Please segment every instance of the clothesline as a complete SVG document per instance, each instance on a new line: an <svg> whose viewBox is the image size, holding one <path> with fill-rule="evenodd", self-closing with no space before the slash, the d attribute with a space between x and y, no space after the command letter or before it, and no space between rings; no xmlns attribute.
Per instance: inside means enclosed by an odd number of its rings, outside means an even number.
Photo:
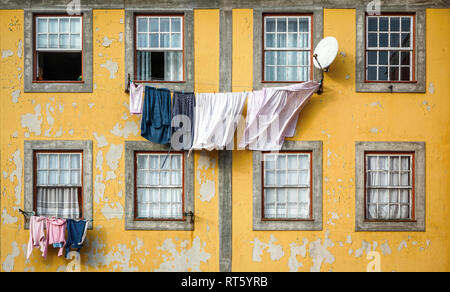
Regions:
<svg viewBox="0 0 450 292"><path fill-rule="evenodd" d="M79 221L83 220L89 222L93 222L93 219L74 218L66 218L51 216L52 217L36 215L37 214L33 211L25 211L21 209L19 209L19 211L25 218L33 216L36 216L45 217L49 219L53 218L58 219L66 219L64 220L70 219Z"/></svg>

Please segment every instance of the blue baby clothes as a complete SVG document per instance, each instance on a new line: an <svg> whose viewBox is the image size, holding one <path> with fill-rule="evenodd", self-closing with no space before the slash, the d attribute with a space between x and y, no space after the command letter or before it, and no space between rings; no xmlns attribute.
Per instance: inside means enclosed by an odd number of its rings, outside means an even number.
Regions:
<svg viewBox="0 0 450 292"><path fill-rule="evenodd" d="M67 219L66 224L67 231L68 237L66 243L66 250L65 257L67 258L68 253L69 253L71 248L77 249L78 253L83 246L83 242L85 238L88 225L86 220L81 220Z"/></svg>
<svg viewBox="0 0 450 292"><path fill-rule="evenodd" d="M171 128L171 92L167 89L158 89L150 86L146 86L145 91L145 98L143 107L143 111L141 123L141 136L150 141L159 144L166 144L170 143L172 129Z"/></svg>

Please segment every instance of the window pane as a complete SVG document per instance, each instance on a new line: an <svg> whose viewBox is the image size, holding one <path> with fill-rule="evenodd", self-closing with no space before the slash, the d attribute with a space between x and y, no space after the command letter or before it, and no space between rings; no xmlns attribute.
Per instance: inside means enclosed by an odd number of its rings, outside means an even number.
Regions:
<svg viewBox="0 0 450 292"><path fill-rule="evenodd" d="M378 47L378 34L374 33L369 33L368 36L368 47Z"/></svg>
<svg viewBox="0 0 450 292"><path fill-rule="evenodd" d="M47 28L48 24L47 23L47 19L45 18L38 18L37 21L37 32L40 33L47 33Z"/></svg>
<svg viewBox="0 0 450 292"><path fill-rule="evenodd" d="M265 195L265 196L264 200L265 204L271 204L275 202L275 189L265 189L264 193Z"/></svg>
<svg viewBox="0 0 450 292"><path fill-rule="evenodd" d="M391 17L390 20L390 31L393 32L398 32L400 29L400 18L398 17Z"/></svg>
<svg viewBox="0 0 450 292"><path fill-rule="evenodd" d="M62 48L70 48L70 38L69 34L61 34L63 35L59 35L59 47Z"/></svg>
<svg viewBox="0 0 450 292"><path fill-rule="evenodd" d="M72 154L71 157L71 169L80 169L81 167L80 163L81 155L79 154Z"/></svg>
<svg viewBox="0 0 450 292"><path fill-rule="evenodd" d="M81 22L79 18L71 18L70 21L71 29L71 33L81 33Z"/></svg>
<svg viewBox="0 0 450 292"><path fill-rule="evenodd" d="M58 19L52 18L50 18L49 21L49 33L58 33Z"/></svg>
<svg viewBox="0 0 450 292"><path fill-rule="evenodd" d="M54 185L58 184L58 171L49 171L48 184L50 185Z"/></svg>
<svg viewBox="0 0 450 292"><path fill-rule="evenodd" d="M388 80L388 67L379 67L379 80L384 81Z"/></svg>
<svg viewBox="0 0 450 292"><path fill-rule="evenodd" d="M378 166L377 168L377 157L375 156L368 156L368 169L371 170L377 170Z"/></svg>
<svg viewBox="0 0 450 292"><path fill-rule="evenodd" d="M288 155L287 157L288 169L291 170L297 170L298 168L298 162L297 155Z"/></svg>
<svg viewBox="0 0 450 292"><path fill-rule="evenodd" d="M74 34L72 34L71 37L71 48L76 49L81 49L81 39L80 35Z"/></svg>
<svg viewBox="0 0 450 292"><path fill-rule="evenodd" d="M390 65L398 65L399 63L399 52L397 51L390 51L389 53L390 55L389 59Z"/></svg>
<svg viewBox="0 0 450 292"><path fill-rule="evenodd" d="M288 36L287 43L287 47L290 48L297 48L298 44L297 46L297 34L289 33Z"/></svg>
<svg viewBox="0 0 450 292"><path fill-rule="evenodd" d="M150 48L159 48L159 35L157 34L150 34Z"/></svg>
<svg viewBox="0 0 450 292"><path fill-rule="evenodd" d="M291 170L289 171L288 172L288 185L298 185L298 175L297 171Z"/></svg>
<svg viewBox="0 0 450 292"><path fill-rule="evenodd" d="M168 18L161 18L160 21L160 32L170 32L170 19Z"/></svg>
<svg viewBox="0 0 450 292"><path fill-rule="evenodd" d="M69 20L70 22L69 18L62 18L60 19L59 28L59 32L62 33L69 33L70 29L70 25Z"/></svg>
<svg viewBox="0 0 450 292"><path fill-rule="evenodd" d="M410 68L408 67L402 67L401 70L401 80L404 81L409 81L411 80L410 73Z"/></svg>
<svg viewBox="0 0 450 292"><path fill-rule="evenodd" d="M62 170L61 172L60 170L60 184L70 184L70 172L66 170Z"/></svg>
<svg viewBox="0 0 450 292"><path fill-rule="evenodd" d="M369 66L368 69L367 76L367 80L372 80L376 81L377 79L377 67L371 66Z"/></svg>
<svg viewBox="0 0 450 292"><path fill-rule="evenodd" d="M149 18L149 24L150 32L159 32L159 19L157 18Z"/></svg>
<svg viewBox="0 0 450 292"><path fill-rule="evenodd" d="M401 169L404 170L410 170L410 157L401 157Z"/></svg>
<svg viewBox="0 0 450 292"><path fill-rule="evenodd" d="M411 30L411 18L409 17L402 17L401 22L401 31L404 32L410 32Z"/></svg>
<svg viewBox="0 0 450 292"><path fill-rule="evenodd" d="M377 65L377 52L375 51L369 51L367 52L368 60L368 64L371 65Z"/></svg>
<svg viewBox="0 0 450 292"><path fill-rule="evenodd" d="M46 48L48 47L47 38L47 34L43 34L45 35L38 35L37 48Z"/></svg>
<svg viewBox="0 0 450 292"><path fill-rule="evenodd" d="M286 79L286 67L277 67L277 80L280 81L285 81Z"/></svg>
<svg viewBox="0 0 450 292"><path fill-rule="evenodd" d="M410 65L410 52L401 52L401 65Z"/></svg>
<svg viewBox="0 0 450 292"><path fill-rule="evenodd" d="M265 28L266 32L275 32L275 24L276 20L273 18L266 18L266 24Z"/></svg>
<svg viewBox="0 0 450 292"><path fill-rule="evenodd" d="M369 189L368 192L368 202L372 204L376 204L378 201L378 195L377 190L371 189Z"/></svg>
<svg viewBox="0 0 450 292"><path fill-rule="evenodd" d="M179 18L171 18L171 32L181 32L181 19Z"/></svg>
<svg viewBox="0 0 450 292"><path fill-rule="evenodd" d="M389 205L379 205L379 210L378 208L379 212L378 217L380 219L388 219L389 217Z"/></svg>
<svg viewBox="0 0 450 292"><path fill-rule="evenodd" d="M48 36L49 48L57 48L59 47L59 43L58 36L57 34L49 34Z"/></svg>
<svg viewBox="0 0 450 292"><path fill-rule="evenodd" d="M286 48L286 34L277 34L277 48Z"/></svg>
<svg viewBox="0 0 450 292"><path fill-rule="evenodd" d="M301 33L300 35L299 33L299 41L298 48L309 48L309 35L305 33Z"/></svg>
<svg viewBox="0 0 450 292"><path fill-rule="evenodd" d="M379 31L388 31L388 25L389 21L387 20L390 20L386 17L380 17L379 20Z"/></svg>
<svg viewBox="0 0 450 292"><path fill-rule="evenodd" d="M388 47L388 38L389 34L385 33L380 33L379 36L379 47Z"/></svg>
<svg viewBox="0 0 450 292"><path fill-rule="evenodd" d="M275 78L275 68L277 67L272 67L266 66L265 69L265 80L268 81L273 81L277 80Z"/></svg>
<svg viewBox="0 0 450 292"><path fill-rule="evenodd" d="M298 75L298 67L287 67L287 81L295 81L299 80Z"/></svg>
<svg viewBox="0 0 450 292"><path fill-rule="evenodd" d="M165 34L160 34L160 47L163 48L170 48L170 34L164 33Z"/></svg>
<svg viewBox="0 0 450 292"><path fill-rule="evenodd" d="M275 54L277 54L277 65L284 65L288 64L285 62L287 62L286 58L287 52L283 51L279 51Z"/></svg>
<svg viewBox="0 0 450 292"><path fill-rule="evenodd" d="M144 33L138 33L138 49L145 48L149 47L148 46L148 34Z"/></svg>
<svg viewBox="0 0 450 292"><path fill-rule="evenodd" d="M273 51L266 51L265 54L265 64L268 65L275 65L275 52Z"/></svg>
<svg viewBox="0 0 450 292"><path fill-rule="evenodd" d="M288 21L288 32L298 32L298 22L297 18L289 18Z"/></svg>
<svg viewBox="0 0 450 292"><path fill-rule="evenodd" d="M391 33L390 36L390 47L399 47L400 45L400 40L399 42L400 35L397 33Z"/></svg>
<svg viewBox="0 0 450 292"><path fill-rule="evenodd" d="M388 52L386 51L379 51L379 59L378 64L381 65L388 65Z"/></svg>
<svg viewBox="0 0 450 292"><path fill-rule="evenodd" d="M308 185L309 187L310 181L310 171L308 170L300 170L299 173L299 184L302 185Z"/></svg>
<svg viewBox="0 0 450 292"><path fill-rule="evenodd" d="M410 186L410 173L408 172L402 172L401 175L401 186Z"/></svg>
<svg viewBox="0 0 450 292"><path fill-rule="evenodd" d="M56 154L50 154L49 157L49 168L52 169L58 169L58 155Z"/></svg>
<svg viewBox="0 0 450 292"><path fill-rule="evenodd" d="M275 34L268 34L270 33L266 34L266 47L269 48L275 48Z"/></svg>
<svg viewBox="0 0 450 292"><path fill-rule="evenodd" d="M303 19L299 19L299 32L309 32L309 20L304 18Z"/></svg>
<svg viewBox="0 0 450 292"><path fill-rule="evenodd" d="M378 18L374 17L369 17L368 20L368 31L372 31L376 32L378 29Z"/></svg>
<svg viewBox="0 0 450 292"><path fill-rule="evenodd" d="M285 18L278 18L277 21L277 32L287 32L287 22Z"/></svg>
<svg viewBox="0 0 450 292"><path fill-rule="evenodd" d="M309 203L310 201L310 189L305 188L301 188L300 190L299 188L299 202L302 203Z"/></svg>
<svg viewBox="0 0 450 292"><path fill-rule="evenodd" d="M81 183L80 172L81 171L71 171L71 184L79 184Z"/></svg>
<svg viewBox="0 0 450 292"><path fill-rule="evenodd" d="M181 171L172 171L171 174L171 185L180 185L182 184L181 179Z"/></svg>
<svg viewBox="0 0 450 292"><path fill-rule="evenodd" d="M409 203L409 190L400 190L400 202L403 203Z"/></svg>
<svg viewBox="0 0 450 292"><path fill-rule="evenodd" d="M408 33L402 33L401 36L401 47L407 48L411 47L410 40L410 34Z"/></svg>
<svg viewBox="0 0 450 292"><path fill-rule="evenodd" d="M46 185L47 183L47 177L48 173L47 171L39 170L38 169L37 176L37 184L40 185Z"/></svg>
<svg viewBox="0 0 450 292"><path fill-rule="evenodd" d="M148 32L148 19L146 18L138 18L137 23L138 28L137 31L140 32Z"/></svg>
<svg viewBox="0 0 450 292"><path fill-rule="evenodd" d="M401 208L400 220L401 219L409 219L410 217L409 212L409 208L410 210L409 206L402 205Z"/></svg>
<svg viewBox="0 0 450 292"><path fill-rule="evenodd" d="M38 169L47 169L48 165L48 155L44 155L40 154L37 156L38 164Z"/></svg>
<svg viewBox="0 0 450 292"><path fill-rule="evenodd" d="M399 79L399 68L397 67L390 67L389 70L389 80L392 81L398 81Z"/></svg>
<svg viewBox="0 0 450 292"><path fill-rule="evenodd" d="M60 155L59 158L60 165L60 169L69 169L70 167L69 168L70 162L70 156L67 154L62 154L64 155Z"/></svg>
<svg viewBox="0 0 450 292"><path fill-rule="evenodd" d="M399 173L397 172L391 172L390 174L390 178L389 185L394 186L398 186L399 184Z"/></svg>
<svg viewBox="0 0 450 292"><path fill-rule="evenodd" d="M279 185L283 186L287 184L286 175L286 171L284 170L280 171L278 171L276 172L277 180L277 185Z"/></svg>
<svg viewBox="0 0 450 292"><path fill-rule="evenodd" d="M171 48L182 48L181 41L181 34L179 33L175 33L177 34L171 34Z"/></svg>
<svg viewBox="0 0 450 292"><path fill-rule="evenodd" d="M299 56L300 60L299 65L305 66L309 66L310 62L310 53L308 52L299 52Z"/></svg>

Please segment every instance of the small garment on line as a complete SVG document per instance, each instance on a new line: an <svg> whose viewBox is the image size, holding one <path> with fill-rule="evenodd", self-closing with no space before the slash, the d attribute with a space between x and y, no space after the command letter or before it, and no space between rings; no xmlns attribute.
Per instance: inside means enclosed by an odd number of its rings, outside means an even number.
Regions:
<svg viewBox="0 0 450 292"><path fill-rule="evenodd" d="M250 93L248 100L246 124L244 134L239 144L239 148L242 149L248 146L248 150L271 151L277 151L281 150L285 137L294 137L299 114L311 97L318 89L320 85L314 81L306 82L285 87L265 88L260 91Z"/></svg>
<svg viewBox="0 0 450 292"><path fill-rule="evenodd" d="M65 238L66 226L66 219L56 218L52 217L54 218L47 218L46 220L47 238L47 245L53 244L57 244L61 246L59 249L58 256L62 256L64 248L64 246L66 242Z"/></svg>
<svg viewBox="0 0 450 292"><path fill-rule="evenodd" d="M238 93L198 93L196 101L194 125L194 141L191 150L197 150L201 149L214 150L212 149L222 150L229 146L234 147L229 143L233 142L234 134L241 116L246 99L247 93L240 92Z"/></svg>
<svg viewBox="0 0 450 292"><path fill-rule="evenodd" d="M187 93L173 92L172 109L172 139L171 147L176 150L189 150L192 146L194 138L194 121L195 99L194 93ZM177 126L182 125L179 127Z"/></svg>
<svg viewBox="0 0 450 292"><path fill-rule="evenodd" d="M30 216L29 229L30 237L29 239L26 258L29 259L31 255L33 248L40 248L43 257L46 258L47 250L47 240L44 231L44 225L46 222L46 218L41 216Z"/></svg>
<svg viewBox="0 0 450 292"><path fill-rule="evenodd" d="M75 249L79 252L83 246L83 244L86 234L88 225L86 220L81 220L67 219L66 223L67 225L67 237L65 257L67 258L68 253L69 253L71 248Z"/></svg>
<svg viewBox="0 0 450 292"><path fill-rule="evenodd" d="M134 82L131 81L130 84L130 113L133 114L142 114L142 104L144 92L144 86L143 84L139 84L136 86Z"/></svg>
<svg viewBox="0 0 450 292"><path fill-rule="evenodd" d="M145 86L145 98L143 107L143 111L141 123L141 136L154 143L161 144L167 144L170 142L172 130L171 127L171 92L167 89L159 89L149 86Z"/></svg>

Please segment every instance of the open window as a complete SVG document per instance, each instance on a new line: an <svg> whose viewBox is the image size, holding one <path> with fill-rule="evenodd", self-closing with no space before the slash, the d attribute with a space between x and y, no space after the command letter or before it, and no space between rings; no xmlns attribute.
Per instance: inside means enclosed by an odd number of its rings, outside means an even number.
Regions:
<svg viewBox="0 0 450 292"><path fill-rule="evenodd" d="M35 33L34 38L34 63L33 82L83 82L83 49L82 42L83 36L82 21L82 16L74 16L62 15L54 16L34 14Z"/></svg>

